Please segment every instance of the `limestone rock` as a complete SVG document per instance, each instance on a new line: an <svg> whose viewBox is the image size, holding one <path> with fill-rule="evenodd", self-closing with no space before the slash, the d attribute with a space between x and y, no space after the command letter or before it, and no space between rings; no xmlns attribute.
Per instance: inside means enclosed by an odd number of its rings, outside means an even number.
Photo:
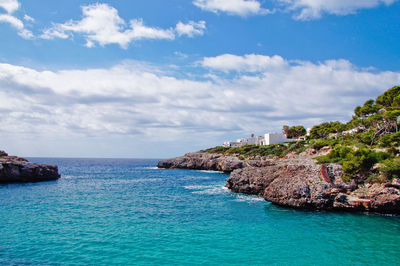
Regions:
<svg viewBox="0 0 400 266"><path fill-rule="evenodd" d="M219 154L213 154L201 152L197 152L193 153L189 153L183 156L164 160L159 162L158 165L159 168L168 168L187 169L204 170L208 170L221 171L229 173L236 169L242 168L244 165L243 161L239 160L237 157L231 156L227 156Z"/></svg>
<svg viewBox="0 0 400 266"><path fill-rule="evenodd" d="M32 182L44 181L53 180L60 178L60 174L58 172L58 167L54 165L38 164L29 162L29 161L23 158L15 156L8 156L3 150L0 154L0 183Z"/></svg>
<svg viewBox="0 0 400 266"><path fill-rule="evenodd" d="M340 165L334 164L319 165L312 156L313 151L301 155L292 154L284 158L261 158L257 160L239 160L235 155L229 156L221 154L210 154L202 152L190 153L184 156L166 160L159 162L158 167L163 168L176 168L210 170L224 171L230 173L226 186L234 192L250 194L259 196L275 204L287 207L318 210L331 210L384 213L389 214L400 214L400 179L394 179L388 184L364 184L353 180L348 182L343 181L344 174Z"/></svg>

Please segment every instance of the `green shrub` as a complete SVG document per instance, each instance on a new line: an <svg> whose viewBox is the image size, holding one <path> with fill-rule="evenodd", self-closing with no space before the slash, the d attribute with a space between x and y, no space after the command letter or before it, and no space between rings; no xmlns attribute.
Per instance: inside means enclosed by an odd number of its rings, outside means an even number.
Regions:
<svg viewBox="0 0 400 266"><path fill-rule="evenodd" d="M233 154L237 154L245 157L246 158L250 156L254 157L257 156L275 156L282 157L291 152L298 152L298 150L304 150L306 143L303 141L299 141L295 142L292 142L276 144L264 146L258 145L247 145L239 147L217 147L204 150L204 152L212 153Z"/></svg>
<svg viewBox="0 0 400 266"><path fill-rule="evenodd" d="M328 137L327 136L332 133L336 133L344 131L346 128L347 127L343 124L337 121L335 122L325 122L319 125L314 126L311 130L310 133L310 138L315 139Z"/></svg>
<svg viewBox="0 0 400 266"><path fill-rule="evenodd" d="M400 146L400 132L398 132L396 133L384 135L383 138L382 136L379 142L379 146L384 147L396 147Z"/></svg>
<svg viewBox="0 0 400 266"><path fill-rule="evenodd" d="M370 145L372 142L373 137L375 133L375 131L371 129L371 130L368 131L363 133L359 133L355 134L355 138L360 142L367 145Z"/></svg>
<svg viewBox="0 0 400 266"><path fill-rule="evenodd" d="M362 148L355 150L345 146L336 146L330 153L324 156L317 157L317 161L320 163L338 163L342 165L342 169L345 174L349 177L355 177L360 175L364 175L377 163L393 158L393 156L387 153L383 152L375 152L371 150L366 148Z"/></svg>
<svg viewBox="0 0 400 266"><path fill-rule="evenodd" d="M228 147L218 146L213 148L212 148L204 150L203 150L204 152L213 153L224 153L229 149Z"/></svg>
<svg viewBox="0 0 400 266"><path fill-rule="evenodd" d="M353 158L343 161L342 165L342 169L345 174L353 176L361 172L361 165L362 163L355 158L353 156Z"/></svg>
<svg viewBox="0 0 400 266"><path fill-rule="evenodd" d="M400 158L396 158L394 159L389 159L382 162L382 166L379 169L380 173L388 180L390 180L394 178L400 178Z"/></svg>
<svg viewBox="0 0 400 266"><path fill-rule="evenodd" d="M384 183L388 181L384 176L378 173L373 173L366 179L366 183Z"/></svg>
<svg viewBox="0 0 400 266"><path fill-rule="evenodd" d="M330 146L332 147L338 143L338 140L332 139L321 139L314 141L312 144L312 148L318 150L326 146Z"/></svg>

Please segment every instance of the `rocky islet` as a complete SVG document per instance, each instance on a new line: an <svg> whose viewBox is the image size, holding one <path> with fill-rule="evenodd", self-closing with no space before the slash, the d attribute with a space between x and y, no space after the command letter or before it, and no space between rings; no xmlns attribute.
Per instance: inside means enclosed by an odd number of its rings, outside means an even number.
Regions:
<svg viewBox="0 0 400 266"><path fill-rule="evenodd" d="M33 163L23 158L15 156L9 156L5 151L0 151L0 183L15 183L34 182L56 180L61 177L58 171L58 167L56 165L52 165Z"/></svg>

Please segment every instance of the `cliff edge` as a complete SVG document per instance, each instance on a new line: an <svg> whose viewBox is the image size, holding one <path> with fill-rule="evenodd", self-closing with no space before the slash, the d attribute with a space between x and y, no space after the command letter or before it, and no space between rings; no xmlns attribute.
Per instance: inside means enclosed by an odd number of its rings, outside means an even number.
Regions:
<svg viewBox="0 0 400 266"><path fill-rule="evenodd" d="M9 156L5 151L0 151L0 183L10 183L33 182L55 180L61 177L58 171L58 167L55 165L39 164L30 162L23 158L15 156Z"/></svg>

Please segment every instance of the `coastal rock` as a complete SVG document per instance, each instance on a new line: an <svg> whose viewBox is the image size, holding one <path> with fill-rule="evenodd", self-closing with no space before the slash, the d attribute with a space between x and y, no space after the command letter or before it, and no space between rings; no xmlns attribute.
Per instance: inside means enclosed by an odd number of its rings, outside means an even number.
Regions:
<svg viewBox="0 0 400 266"><path fill-rule="evenodd" d="M329 208L333 205L334 194L331 193L332 185L324 181L320 175L321 167L309 159L286 159L277 161L270 161L268 166L260 167L247 167L243 169L233 171L231 175L227 180L227 187L233 191L261 196L268 201L278 205L300 208L324 209Z"/></svg>
<svg viewBox="0 0 400 266"><path fill-rule="evenodd" d="M243 193L261 196L266 200L281 206L304 209L323 210L334 210L358 212L371 212L387 214L400 214L400 191L396 180L389 184L357 185L354 181L346 182L342 181L343 173L340 165L333 164L325 165L318 165L315 160L299 157L297 159L271 160L268 166L258 167L248 167L233 171L227 181L227 187L235 192Z"/></svg>
<svg viewBox="0 0 400 266"><path fill-rule="evenodd" d="M159 162L158 165L159 168L167 168L184 169L207 170L222 171L228 173L232 172L233 170L242 168L244 165L243 161L239 160L237 157L231 156L227 156L219 154L212 154L201 152L197 152L193 153L188 153L183 156L164 160Z"/></svg>
<svg viewBox="0 0 400 266"><path fill-rule="evenodd" d="M231 174L225 186L234 192L260 196L276 205L294 208L318 210L332 210L358 212L371 212L387 214L400 214L400 180L394 179L388 184L368 184L358 183L353 180L347 182L343 181L344 174L340 165L336 164L326 164L319 165L310 153L299 155L292 154L284 158L258 158L258 160L240 160L234 156L228 156L221 154L211 154L203 152L187 153L183 156L159 162L158 167L163 168L175 168L224 171Z"/></svg>
<svg viewBox="0 0 400 266"><path fill-rule="evenodd" d="M400 192L399 188L388 186L384 184L373 184L368 190L366 194L366 198L370 199L370 206L367 207L372 211L383 213L394 214L392 213L400 214Z"/></svg>
<svg viewBox="0 0 400 266"><path fill-rule="evenodd" d="M6 183L29 182L33 182L53 180L60 178L60 174L58 172L58 167L54 165L39 164L30 162L23 158L15 156L8 156L8 154L2 151L0 154L0 183Z"/></svg>

